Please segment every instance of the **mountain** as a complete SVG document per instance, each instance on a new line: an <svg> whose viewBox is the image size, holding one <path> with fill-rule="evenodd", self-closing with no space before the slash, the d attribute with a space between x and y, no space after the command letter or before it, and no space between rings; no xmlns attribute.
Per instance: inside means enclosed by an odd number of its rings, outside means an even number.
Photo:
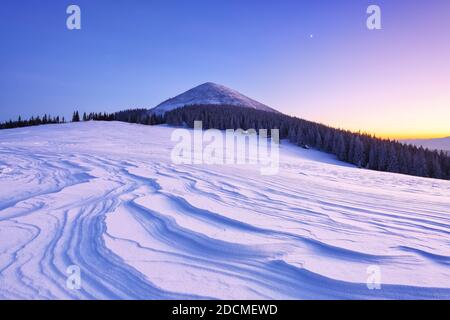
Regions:
<svg viewBox="0 0 450 320"><path fill-rule="evenodd" d="M449 152L450 152L450 137L445 137L447 138L427 139L408 140L404 140L403 142L414 145L419 146L430 149L431 150L443 150Z"/></svg>
<svg viewBox="0 0 450 320"><path fill-rule="evenodd" d="M270 107L252 99L232 89L226 87L222 85L210 82L207 82L191 89L173 98L167 100L150 110L150 112L159 115L163 114L168 111L190 105L224 105L244 107L265 111L279 113L278 111Z"/></svg>

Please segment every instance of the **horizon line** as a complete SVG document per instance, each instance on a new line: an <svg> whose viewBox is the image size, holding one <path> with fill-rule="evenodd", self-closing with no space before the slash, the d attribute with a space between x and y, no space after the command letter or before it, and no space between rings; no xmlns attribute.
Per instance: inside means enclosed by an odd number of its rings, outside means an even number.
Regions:
<svg viewBox="0 0 450 320"><path fill-rule="evenodd" d="M378 138L383 139L387 139L400 141L409 140L420 140L441 139L450 138L450 133L384 133L360 129L344 128L344 127L327 124L323 122L315 120L310 120L302 117L298 115L293 115L281 112L286 115L296 117L304 120L321 124L337 129L349 131L353 133L358 133L372 135ZM32 117L42 117L45 115L55 117L65 118L70 119L70 115L67 117L63 115L47 113L43 112L45 113L40 114L32 115L28 117L22 117L22 115L18 115L16 118L10 118L7 120L0 121L0 123L5 123L11 121L17 121L19 117L23 120L29 119ZM74 109L72 113L77 111L81 114L86 113L113 113L122 111L122 109L117 111L110 112L106 111L80 111L80 109ZM152 108L142 108L150 110ZM66 121L69 123L72 121Z"/></svg>

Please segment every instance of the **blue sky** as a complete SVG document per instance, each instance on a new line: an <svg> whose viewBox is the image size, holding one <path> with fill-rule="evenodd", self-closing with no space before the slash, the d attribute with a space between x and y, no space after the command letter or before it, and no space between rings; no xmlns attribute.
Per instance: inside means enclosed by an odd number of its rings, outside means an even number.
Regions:
<svg viewBox="0 0 450 320"><path fill-rule="evenodd" d="M0 14L0 120L48 113L69 116L74 109L82 111L114 111L131 107L152 107L164 100L201 83L211 81L226 85L286 113L339 127L374 132L380 135L413 137L450 135L450 129L443 119L450 117L450 79L450 34L450 2L445 0L429 1L366 1L350 0L334 1L318 0L304 1L226 0L218 1L194 0L190 1L174 0L107 0L72 1L2 0ZM366 28L366 7L373 2L382 8L382 30L370 31ZM82 30L70 31L66 28L66 9L69 4L80 5L82 13Z"/></svg>

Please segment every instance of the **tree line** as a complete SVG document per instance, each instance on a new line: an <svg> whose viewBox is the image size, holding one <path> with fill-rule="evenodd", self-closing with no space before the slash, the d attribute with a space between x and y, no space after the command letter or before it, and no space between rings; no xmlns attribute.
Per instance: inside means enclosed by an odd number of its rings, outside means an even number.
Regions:
<svg viewBox="0 0 450 320"><path fill-rule="evenodd" d="M124 122L141 124L148 125L155 125L164 123L164 119L162 116L158 116L154 114L150 114L147 109L129 109L121 111L112 113L83 113L81 118L78 111L74 111L72 118L72 122L89 121L119 121Z"/></svg>
<svg viewBox="0 0 450 320"><path fill-rule="evenodd" d="M72 116L72 122L89 121L118 121L148 125L155 125L165 123L175 126L187 126L193 128L195 120L203 121L203 129L213 128L222 130L229 129L269 129L279 129L280 139L287 139L292 143L304 148L312 148L335 155L339 160L356 165L361 168L426 177L450 180L450 156L443 151L430 150L388 139L382 139L369 134L333 128L325 125L282 114L235 106L199 105L192 105L166 112L163 116L149 113L147 109L130 109L112 113L83 113L81 117L79 112L75 111ZM0 123L0 129L6 129L54 123L65 123L64 117L52 117L48 115L41 117L32 117L26 121L19 117L17 121L11 121Z"/></svg>
<svg viewBox="0 0 450 320"><path fill-rule="evenodd" d="M65 123L66 122L64 117L55 116L55 117L45 114L43 117L37 116L36 117L32 116L32 117L28 119L23 119L20 115L17 120L13 121L11 120L1 123L0 124L0 129L8 129L24 127L51 124Z"/></svg>
<svg viewBox="0 0 450 320"><path fill-rule="evenodd" d="M74 111L72 115L71 122L92 121L118 121L148 125L155 125L164 123L164 117L153 114L149 114L147 109L129 109L127 110L111 113L102 112L98 113L94 112L88 113L84 112L80 117L79 111ZM0 123L0 129L9 129L48 124L66 123L65 117L53 117L49 115L44 115L42 118L39 116L24 120L20 115L16 121L11 120Z"/></svg>

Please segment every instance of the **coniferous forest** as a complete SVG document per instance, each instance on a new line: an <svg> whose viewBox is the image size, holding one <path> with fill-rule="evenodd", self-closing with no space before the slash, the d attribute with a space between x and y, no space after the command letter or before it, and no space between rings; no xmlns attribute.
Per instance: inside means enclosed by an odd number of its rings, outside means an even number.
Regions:
<svg viewBox="0 0 450 320"><path fill-rule="evenodd" d="M32 117L29 119L23 119L19 116L18 120L14 121L10 120L6 122L0 123L0 129L8 129L24 127L40 125L51 124L65 123L66 122L64 118L65 117L58 117L60 116L53 117L49 115L45 115L42 117L38 116L36 117Z"/></svg>
<svg viewBox="0 0 450 320"><path fill-rule="evenodd" d="M229 129L279 129L280 139L287 139L292 143L304 148L312 148L335 155L339 160L353 164L361 168L426 177L450 180L450 156L442 151L434 151L415 146L409 145L393 140L381 139L369 134L352 132L345 130L333 128L325 125L278 113L267 112L243 107L227 106L192 105L170 111L163 116L150 114L147 109L130 109L113 113L84 113L81 117L78 111L73 112L72 122L87 121L118 121L148 125L155 125L164 123L175 126L185 126L193 128L195 121L203 121L203 129L213 128L222 130ZM0 123L0 129L6 129L47 124L65 123L65 118L45 116L41 117L33 117L27 120L21 119Z"/></svg>
<svg viewBox="0 0 450 320"><path fill-rule="evenodd" d="M118 121L148 125L164 124L164 117L151 114L153 115L148 114L148 109L130 109L113 113L83 113L81 116L78 111L74 111L70 122L91 121ZM48 115L44 115L42 118L39 116L24 120L19 116L18 120L13 121L11 120L1 123L0 124L0 129L9 129L40 125L51 124L66 123L65 117L52 117Z"/></svg>
<svg viewBox="0 0 450 320"><path fill-rule="evenodd" d="M443 152L433 151L391 140L377 138L371 135L362 133L356 133L331 127L317 123L278 113L274 113L235 106L188 106L165 113L165 123L172 125L186 125L192 128L195 120L203 120L203 128L234 129L279 129L281 139L287 139L291 142L305 148L312 148L336 155L339 160L354 164L359 167L368 169L450 180L450 156Z"/></svg>

